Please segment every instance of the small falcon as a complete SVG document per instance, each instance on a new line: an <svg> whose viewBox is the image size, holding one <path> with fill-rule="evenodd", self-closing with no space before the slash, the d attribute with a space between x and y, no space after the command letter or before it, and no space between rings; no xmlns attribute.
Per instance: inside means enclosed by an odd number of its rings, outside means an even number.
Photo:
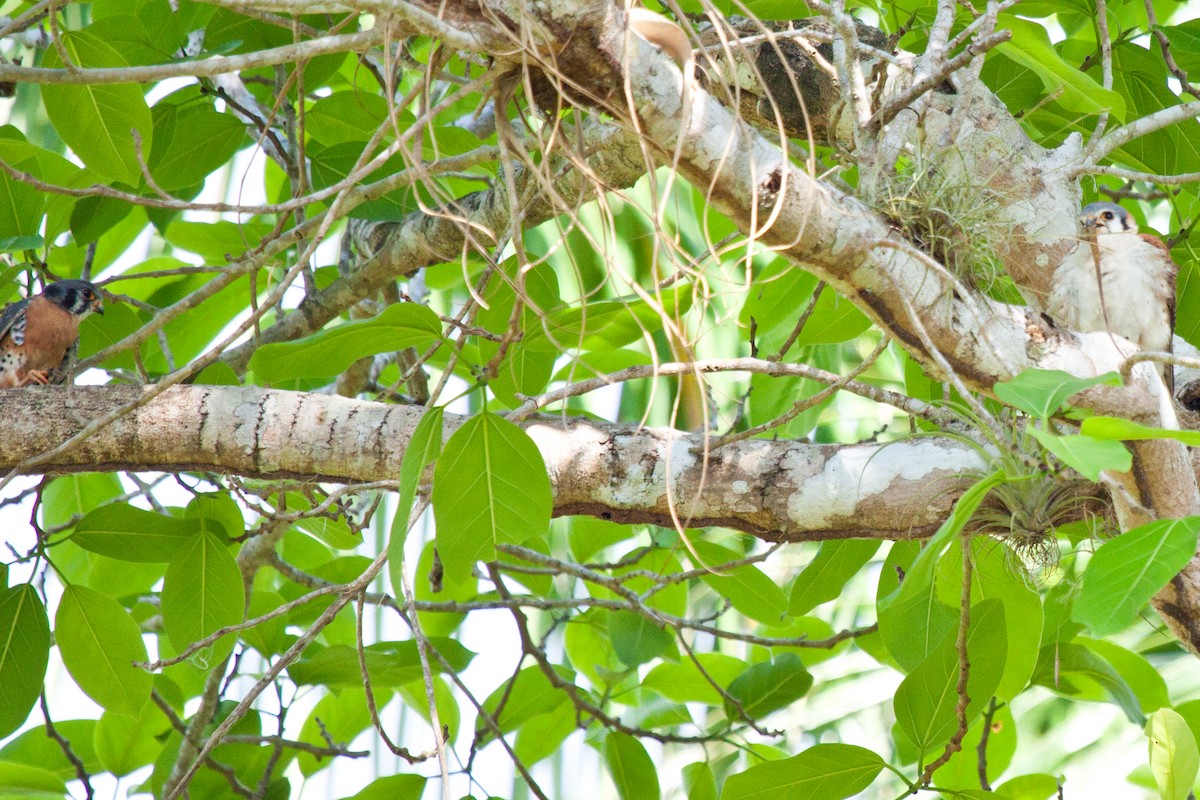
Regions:
<svg viewBox="0 0 1200 800"><path fill-rule="evenodd" d="M10 304L0 314L0 388L23 387L32 384L59 384L66 380L77 349L79 324L90 312L104 313L99 292L92 283L81 280L65 280L48 285L40 295Z"/></svg>
<svg viewBox="0 0 1200 800"><path fill-rule="evenodd" d="M1056 268L1047 305L1047 312L1056 323L1079 332L1107 332L1128 339L1148 351L1171 351L1175 316L1177 267L1171 259L1169 249L1158 237L1138 233L1138 228L1129 212L1114 202L1095 202L1083 208L1079 218L1084 231L1084 237ZM1174 394L1173 370L1170 364L1156 364L1168 390Z"/></svg>

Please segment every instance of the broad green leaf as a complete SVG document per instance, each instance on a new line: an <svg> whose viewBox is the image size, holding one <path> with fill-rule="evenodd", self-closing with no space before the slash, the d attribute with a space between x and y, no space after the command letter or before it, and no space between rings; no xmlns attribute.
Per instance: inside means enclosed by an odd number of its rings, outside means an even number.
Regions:
<svg viewBox="0 0 1200 800"><path fill-rule="evenodd" d="M378 95L360 91L336 91L328 96L317 99L307 111L305 117L305 129L309 136L327 146L349 142L364 142L370 140L388 116L388 102ZM412 122L412 116L407 112L400 112L398 124L401 131L407 130Z"/></svg>
<svg viewBox="0 0 1200 800"><path fill-rule="evenodd" d="M603 756L610 776L616 786L618 796L623 800L656 800L661 797L657 769L643 745L636 738L620 732L611 732L605 737L602 747Z"/></svg>
<svg viewBox="0 0 1200 800"><path fill-rule="evenodd" d="M361 684L330 692L320 699L305 720L298 740L320 747L327 746L329 737L338 742L350 742L371 724L364 691ZM310 753L300 752L296 758L302 774L307 777L328 766L328 759L318 759ZM386 690L374 686L377 704L385 703L386 695L381 696Z"/></svg>
<svg viewBox="0 0 1200 800"><path fill-rule="evenodd" d="M999 27L1012 31L1012 39L998 46L997 51L1030 70L1040 78L1046 93L1055 95L1056 102L1069 111L1088 114L1109 110L1119 119L1125 116L1125 102L1118 93L1104 88L1075 65L1064 60L1051 43L1044 26L1002 13Z"/></svg>
<svg viewBox="0 0 1200 800"><path fill-rule="evenodd" d="M4 761L0 761L0 795L9 798L29 798L62 797L67 790L63 779L49 771L38 767Z"/></svg>
<svg viewBox="0 0 1200 800"><path fill-rule="evenodd" d="M544 535L549 525L552 502L550 482L542 457L535 444L523 430L496 415L484 412L469 420L451 436L437 462L433 490L433 504L437 528L438 547L450 580L463 580L477 561L494 559L496 543L521 543L533 537Z"/></svg>
<svg viewBox="0 0 1200 800"><path fill-rule="evenodd" d="M348 800L420 800L424 791L426 780L424 776L412 774L395 774L377 778L359 792L345 799Z"/></svg>
<svg viewBox="0 0 1200 800"><path fill-rule="evenodd" d="M399 303L390 306L374 319L346 323L291 342L265 344L250 357L249 368L258 380L268 384L298 378L322 378L340 374L359 358L412 347L423 347L441 338L441 324L434 312L428 307L413 303Z"/></svg>
<svg viewBox="0 0 1200 800"><path fill-rule="evenodd" d="M203 101L199 103L183 98L179 105L167 100L159 101L152 110L154 129L154 145L149 155L148 165L157 185L168 191L181 190L202 184L209 174L223 167L247 141L244 124L228 113L219 113ZM199 93L190 87L179 93L195 94L199 100Z"/></svg>
<svg viewBox="0 0 1200 800"><path fill-rule="evenodd" d="M972 540L972 553L975 573L972 585L974 603L993 598L1000 602L1004 613L1007 642L1007 657L1003 677L994 692L1002 700L1010 700L1025 689L1036 666L1043 624L1043 608L1038 592L1030 584L1028 577L1019 571L1018 561L1007 547L985 537L978 537Z"/></svg>
<svg viewBox="0 0 1200 800"><path fill-rule="evenodd" d="M1144 426L1126 419L1103 416L1086 418L1082 423L1080 431L1083 435L1098 439L1133 441L1153 439L1172 439L1190 446L1200 446L1200 431L1167 429Z"/></svg>
<svg viewBox="0 0 1200 800"><path fill-rule="evenodd" d="M643 687L654 691L669 700L680 703L689 702L701 702L716 706L722 705L723 700L720 691L730 684L746 667L743 659L721 653L698 653L692 658L684 658L677 662L665 662L655 665L640 683Z"/></svg>
<svg viewBox="0 0 1200 800"><path fill-rule="evenodd" d="M801 571L792 584L788 612L791 616L803 616L817 606L838 597L848 581L861 570L878 550L881 542L870 539L847 539L822 542L815 558Z"/></svg>
<svg viewBox="0 0 1200 800"><path fill-rule="evenodd" d="M1066 642L1044 646L1039 654L1039 661L1033 677L1033 683L1044 686L1064 696L1101 701L1110 700L1118 706L1130 721L1142 726L1146 720L1137 697L1119 673L1101 657L1079 644Z"/></svg>
<svg viewBox="0 0 1200 800"><path fill-rule="evenodd" d="M1115 643L1107 640L1094 640L1078 635L1074 642L1085 647L1105 660L1128 685L1135 695L1141 708L1146 714L1171 705L1168 688L1162 675L1146 658Z"/></svg>
<svg viewBox="0 0 1200 800"><path fill-rule="evenodd" d="M721 597L727 600L741 613L750 618L768 625L778 625L787 612L787 598L780 586L754 564L743 565L729 570L723 569L721 565L741 559L744 555L704 540L696 540L691 543L696 555L704 561L695 563L696 568L707 569L699 578Z"/></svg>
<svg viewBox="0 0 1200 800"><path fill-rule="evenodd" d="M124 776L143 766L153 763L163 746L158 737L166 733L170 726L159 708L148 704L136 718L105 711L96 725L94 738L96 753L104 769L119 777Z"/></svg>
<svg viewBox="0 0 1200 800"><path fill-rule="evenodd" d="M944 745L956 729L957 686L960 670L956 630L948 633L943 641L898 687L893 701L898 730L923 754ZM969 725L993 695L1004 672L1007 646L1003 611L999 600L987 600L972 609L967 645L968 660L970 667L967 679L967 721Z"/></svg>
<svg viewBox="0 0 1200 800"><path fill-rule="evenodd" d="M196 535L190 544L179 551L167 568L162 589L162 613L164 626L173 647L180 651L219 629L242 622L245 605L245 592L240 570L223 543L211 534ZM233 637L226 637L214 644L213 660L220 660L233 647Z"/></svg>
<svg viewBox="0 0 1200 800"><path fill-rule="evenodd" d="M1075 602L1073 618L1089 627L1098 635L1115 633L1129 625L1149 599L1186 565L1195 553L1200 532L1200 517L1190 517L1178 520L1158 520L1126 532L1100 546L1090 560L1084 573L1080 593Z"/></svg>
<svg viewBox="0 0 1200 800"><path fill-rule="evenodd" d="M760 335L767 338L774 332L778 332L780 337L786 337L796 324L798 315L810 299L818 280L814 276L782 258L777 258L756 277L739 315L739 324L748 329L753 320Z"/></svg>
<svg viewBox="0 0 1200 800"><path fill-rule="evenodd" d="M79 473L58 477L51 481L44 491L41 512L42 524L46 526L60 526L65 524L76 515L85 515L104 502L122 494L122 487L115 473Z"/></svg>
<svg viewBox="0 0 1200 800"><path fill-rule="evenodd" d="M334 645L309 655L309 651L288 668L288 674L296 684L348 687L362 686L362 678L358 654L352 646ZM423 675L420 658L415 640L394 642L380 642L364 647L365 659L373 687L394 687L420 679ZM430 639L429 644L437 649L453 670L457 671L466 668L475 654L453 639ZM430 667L435 672L442 672L440 661L431 658Z"/></svg>
<svg viewBox="0 0 1200 800"><path fill-rule="evenodd" d="M938 563L953 537L958 535L991 489L1006 479L998 470L976 482L959 498L951 514L921 551L898 587L888 595L877 599L877 610L881 637L890 654L904 670L911 670L924 661L958 620L959 614L955 608L940 600L935 585Z"/></svg>
<svg viewBox="0 0 1200 800"><path fill-rule="evenodd" d="M203 533L211 533L219 539L236 539L245 533L245 520L237 504L227 492L210 492L196 495L186 506L184 517L195 524L196 529Z"/></svg>
<svg viewBox="0 0 1200 800"><path fill-rule="evenodd" d="M1014 777L996 787L996 793L1007 800L1049 800L1056 795L1059 789L1059 780L1052 775L1040 774L1028 774Z"/></svg>
<svg viewBox="0 0 1200 800"><path fill-rule="evenodd" d="M493 718L502 732L507 733L517 729L533 718L549 713L565 703L570 703L567 695L553 685L542 671L540 665L531 665L521 670L512 680L503 682L483 703L484 712ZM555 670L561 679L573 685L575 680L574 672L567 667L556 666ZM489 729L481 720L476 725L476 736L484 736ZM491 740L490 732L484 740Z"/></svg>
<svg viewBox="0 0 1200 800"><path fill-rule="evenodd" d="M1078 472L1092 482L1099 482L1101 472L1107 470L1122 472L1128 471L1132 465L1132 454L1119 442L1092 438L1084 435L1056 435L1040 429L1030 428L1028 432L1065 464Z"/></svg>
<svg viewBox="0 0 1200 800"><path fill-rule="evenodd" d="M682 782L685 790L687 800L717 800L718 792L715 777L709 764L705 762L695 762L684 767L681 771Z"/></svg>
<svg viewBox="0 0 1200 800"><path fill-rule="evenodd" d="M578 728L580 724L575 708L568 702L564 702L551 711L532 718L518 730L513 746L514 753L521 762L530 766L545 758L560 752L564 741Z"/></svg>
<svg viewBox="0 0 1200 800"><path fill-rule="evenodd" d="M7 172L0 172L0 233L7 237L26 238L39 236L42 218L46 204L45 194L32 186L9 176ZM0 159L18 171L29 173L38 178L43 177L36 147L20 140L5 137L0 139ZM0 136L13 128L6 126L0 129ZM35 249L39 244L32 247L19 249Z"/></svg>
<svg viewBox="0 0 1200 800"><path fill-rule="evenodd" d="M1032 416L1043 419L1052 415L1073 395L1098 385L1120 385L1121 379L1117 373L1110 373L1092 378L1078 378L1060 370L1027 369L1008 381L996 382L994 389L997 398L1005 403L1021 410Z"/></svg>
<svg viewBox="0 0 1200 800"><path fill-rule="evenodd" d="M974 789L980 786L980 765L979 748L985 724L988 724L986 748L986 769L989 781L994 781L1008 769L1017 750L1018 738L1018 728L1008 703L998 703L996 711L989 720L981 714L970 726L959 751L953 754L947 763L934 772L933 785L948 789Z"/></svg>
<svg viewBox="0 0 1200 800"><path fill-rule="evenodd" d="M730 684L727 690L728 695L741 706L741 712L753 719L758 719L772 712L787 706L806 694L813 684L813 677L804 667L796 653L783 653L771 661L750 666ZM727 700L725 713L733 721L740 720L742 715Z"/></svg>
<svg viewBox="0 0 1200 800"><path fill-rule="evenodd" d="M195 522L140 509L125 503L116 503L91 510L76 526L72 542L91 552L124 561L147 563L169 562L181 551L193 545L198 528Z"/></svg>
<svg viewBox="0 0 1200 800"><path fill-rule="evenodd" d="M1161 800L1185 800L1190 796L1200 765L1200 755L1194 735L1182 717L1171 708L1162 708L1150 715L1144 730L1149 742L1149 759Z"/></svg>
<svg viewBox="0 0 1200 800"><path fill-rule="evenodd" d="M793 757L759 764L729 777L720 796L722 800L841 800L858 794L872 784L886 764L878 754L861 747L848 744L819 744Z"/></svg>
<svg viewBox="0 0 1200 800"><path fill-rule="evenodd" d="M437 725L448 733L448 739L453 739L460 729L461 723L460 699L450 687L450 683L440 675L433 675L432 680L435 706L437 713ZM423 677L395 688L398 696L407 707L417 712L426 723L433 725L434 722L427 693L425 678Z"/></svg>
<svg viewBox="0 0 1200 800"><path fill-rule="evenodd" d="M396 503L396 512L393 517L388 542L388 571L394 597L401 598L406 596L403 586L404 544L407 538L409 523L419 481L426 467L437 459L442 447L444 408L437 406L426 410L414 430L401 461Z"/></svg>
<svg viewBox="0 0 1200 800"><path fill-rule="evenodd" d="M564 637L564 648L571 665L597 686L607 688L618 684L631 673L617 658L608 633L607 618L609 612L599 609L593 609L576 616L566 625Z"/></svg>
<svg viewBox="0 0 1200 800"><path fill-rule="evenodd" d="M50 630L44 605L31 585L23 584L0 591L0 738L9 735L24 722L42 690L48 660L50 641Z"/></svg>
<svg viewBox="0 0 1200 800"><path fill-rule="evenodd" d="M41 90L46 113L57 132L88 168L111 180L133 185L140 184L142 174L132 132L136 131L141 138L141 152L146 158L153 148L153 126L151 114L140 87L132 84L92 84L88 85L44 84ZM127 67L125 58L103 40L83 31L65 32L61 37L62 46L74 65L84 67ZM64 68L56 48L46 48L42 66L50 68Z"/></svg>
<svg viewBox="0 0 1200 800"><path fill-rule="evenodd" d="M851 340L859 336L871 326L871 320L850 301L837 294L832 288L827 286L820 295L813 313L805 325L796 342L797 346L825 344L834 344Z"/></svg>
<svg viewBox="0 0 1200 800"><path fill-rule="evenodd" d="M61 745L50 737L44 725L30 728L12 739L0 749L0 762L9 762L39 767L53 773L64 780L73 780L77 778L77 770L64 753ZM98 759L92 742L99 723L91 719L73 719L69 720L55 720L54 725L57 733L71 743L71 750L91 774L106 769Z"/></svg>
<svg viewBox="0 0 1200 800"><path fill-rule="evenodd" d="M1132 118L1144 117L1181 103L1178 93L1168 85L1169 73L1156 47L1153 52L1144 46L1124 40L1115 42L1112 49L1113 63L1113 87L1125 97ZM1125 143L1113 156L1131 168L1161 173L1167 171L1186 173L1200 169L1200 125L1192 118L1185 118L1175 124L1147 132Z"/></svg>
<svg viewBox="0 0 1200 800"><path fill-rule="evenodd" d="M132 665L134 661L147 661L147 651L137 624L123 607L109 596L82 586L72 585L65 589L56 614L55 636L64 664L82 690L104 708L115 713L136 717L149 699L153 680L151 673Z"/></svg>
<svg viewBox="0 0 1200 800"><path fill-rule="evenodd" d="M613 611L607 615L609 636L617 657L628 667L637 667L666 653L674 643L674 638L671 633L640 614L623 611Z"/></svg>
<svg viewBox="0 0 1200 800"><path fill-rule="evenodd" d="M541 327L528 332L525 344L531 351L558 352L565 349L594 350L616 349L645 338L662 327L661 314L678 318L690 309L694 297L692 292L674 290L663 293L658 307L637 297L588 302L585 306L573 305L547 314Z"/></svg>

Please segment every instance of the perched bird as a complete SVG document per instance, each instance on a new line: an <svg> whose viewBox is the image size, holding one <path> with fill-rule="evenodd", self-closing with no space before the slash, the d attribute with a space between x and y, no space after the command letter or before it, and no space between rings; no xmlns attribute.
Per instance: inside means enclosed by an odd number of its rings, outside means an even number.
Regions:
<svg viewBox="0 0 1200 800"><path fill-rule="evenodd" d="M1056 323L1080 332L1106 332L1128 339L1148 351L1171 351L1176 301L1175 292L1177 268L1166 245L1154 236L1138 233L1138 228L1129 212L1114 202L1095 202L1083 208L1079 218L1085 235L1054 271L1046 310ZM1168 391L1173 394L1174 384L1171 364L1157 364Z"/></svg>
<svg viewBox="0 0 1200 800"><path fill-rule="evenodd" d="M0 388L22 387L31 384L57 384L65 381L76 352L80 321L91 312L104 313L98 289L89 282L81 280L64 280L48 285L40 295L10 304L0 314Z"/></svg>

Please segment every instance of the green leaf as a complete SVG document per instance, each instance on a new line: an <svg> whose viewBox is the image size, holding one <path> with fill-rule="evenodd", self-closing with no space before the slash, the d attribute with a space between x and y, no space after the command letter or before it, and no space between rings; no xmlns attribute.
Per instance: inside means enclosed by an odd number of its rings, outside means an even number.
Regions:
<svg viewBox="0 0 1200 800"><path fill-rule="evenodd" d="M1120 442L1097 439L1082 435L1070 435L1062 436L1050 433L1044 430L1029 428L1029 433L1065 464L1078 472L1092 482L1099 482L1101 472L1105 470L1120 472L1127 472L1132 467L1132 455Z"/></svg>
<svg viewBox="0 0 1200 800"><path fill-rule="evenodd" d="M62 797L67 791L64 780L53 773L38 767L4 761L0 761L0 794L6 798L31 798Z"/></svg>
<svg viewBox="0 0 1200 800"><path fill-rule="evenodd" d="M695 762L684 767L681 771L682 780L687 800L718 800L718 791L712 768L705 762Z"/></svg>
<svg viewBox="0 0 1200 800"><path fill-rule="evenodd" d="M28 729L6 743L0 750L0 761L36 766L51 772L65 780L74 780L77 776L76 768L66 756L61 745L49 735L44 726L36 726ZM97 721L88 719L55 720L54 725L57 733L69 741L74 755L83 763L85 769L92 773L98 772L105 768L97 758L97 754L91 743L97 729Z"/></svg>
<svg viewBox="0 0 1200 800"><path fill-rule="evenodd" d="M55 130L88 168L111 180L133 185L140 184L142 174L132 133L136 130L141 139L141 152L148 157L153 145L153 126L151 114L140 87L132 84L46 84L41 87L45 110ZM123 56L101 39L82 30L62 34L61 42L68 56L77 67L123 67L128 65ZM47 68L64 67L56 48L47 48L42 63Z"/></svg>
<svg viewBox="0 0 1200 800"><path fill-rule="evenodd" d="M1045 419L1052 415L1073 395L1098 385L1120 386L1121 380L1117 373L1111 373L1091 378L1078 378L1060 370L1027 369L1008 381L996 382L994 389L997 398L1009 405L1019 409L1034 417Z"/></svg>
<svg viewBox="0 0 1200 800"><path fill-rule="evenodd" d="M1118 93L1106 89L1061 56L1051 43L1044 26L1002 13L1000 27L1012 31L1012 40L999 45L996 50L1036 74L1048 94L1056 94L1056 102L1064 108L1077 113L1094 114L1109 109L1119 120L1125 116L1125 102Z"/></svg>
<svg viewBox="0 0 1200 800"><path fill-rule="evenodd" d="M420 800L424 791L425 784L427 779L423 776L411 774L398 774L384 776L373 781L362 790L345 800Z"/></svg>
<svg viewBox="0 0 1200 800"><path fill-rule="evenodd" d="M429 308L415 303L398 303L390 306L374 319L346 323L291 342L266 344L258 349L251 358L248 366L258 380L269 384L297 378L322 378L340 374L359 358L412 347L422 347L441 339L441 324L436 314Z"/></svg>
<svg viewBox="0 0 1200 800"><path fill-rule="evenodd" d="M170 724L156 706L146 705L136 718L105 711L96 725L94 738L96 753L104 769L119 777L126 775L141 767L153 763L163 747L158 738L170 729Z"/></svg>
<svg viewBox="0 0 1200 800"><path fill-rule="evenodd" d="M518 730L513 747L516 758L526 765L531 765L561 751L562 744L578 727L579 723L575 709L571 704L564 702L552 711L532 718Z"/></svg>
<svg viewBox="0 0 1200 800"><path fill-rule="evenodd" d="M620 732L610 732L605 738L601 748L608 771L613 780L620 800L656 800L661 797L657 771L653 762L643 746L636 738Z"/></svg>
<svg viewBox="0 0 1200 800"><path fill-rule="evenodd" d="M728 686L727 694L740 704L742 712L751 718L758 719L776 710L786 707L806 694L813 684L813 677L805 668L795 653L783 653L772 660L750 666ZM741 715L727 702L726 714L732 720L741 719Z"/></svg>
<svg viewBox="0 0 1200 800"><path fill-rule="evenodd" d="M288 674L296 684L362 687L362 678L358 654L352 646L335 645L309 655L309 651L288 668ZM393 687L409 683L424 676L415 640L395 642L380 642L364 647L365 658L373 687ZM475 654L455 640L438 638L428 640L446 660L452 670L460 671L470 663ZM437 660L431 658L430 667L436 673L443 669Z"/></svg>
<svg viewBox="0 0 1200 800"><path fill-rule="evenodd" d="M150 673L133 665L134 661L147 661L147 651L137 624L120 604L109 596L82 586L72 585L65 589L56 614L55 636L64 664L81 689L90 697L107 710L132 717L138 716L150 696L153 679Z"/></svg>
<svg viewBox="0 0 1200 800"><path fill-rule="evenodd" d="M91 510L76 526L72 542L88 551L124 561L147 563L162 563L171 561L180 551L191 546L198 529L194 522L136 508L126 503L116 503Z"/></svg>
<svg viewBox="0 0 1200 800"><path fill-rule="evenodd" d="M923 754L945 744L957 728L956 709L958 698L956 691L960 673L959 656L956 648L957 629L948 633L941 644L900 683L893 702L898 730ZM1003 610L998 600L987 600L972 609L970 630L967 639L967 651L970 668L967 683L967 721L969 725L993 695L1003 675L1007 652L1007 644Z"/></svg>
<svg viewBox="0 0 1200 800"><path fill-rule="evenodd" d="M242 622L245 605L245 592L240 570L224 544L210 533L194 536L191 544L180 551L167 567L162 590L162 609L163 623L172 646L179 651L219 629ZM233 646L233 637L227 637L214 644L213 661L223 658Z"/></svg>
<svg viewBox="0 0 1200 800"><path fill-rule="evenodd" d="M543 459L535 444L522 429L493 414L482 413L468 421L449 438L435 469L433 500L439 549L449 580L463 581L478 560L493 560L497 542L520 543L545 534L549 525L552 503L551 487Z"/></svg>
<svg viewBox="0 0 1200 800"><path fill-rule="evenodd" d="M1146 720L1138 699L1127 683L1115 669L1101 657L1081 645L1069 642L1046 645L1039 653L1039 662L1032 681L1064 696L1095 700L1109 699L1117 705L1131 722L1142 726Z"/></svg>
<svg viewBox="0 0 1200 800"><path fill-rule="evenodd" d="M39 243L30 247L14 249L34 249L40 246L40 226L46 203L45 195L34 187L9 176L6 171L0 174L0 234L17 239L38 239ZM36 147L20 140L1 138L0 143L0 158L15 169L42 178Z"/></svg>
<svg viewBox="0 0 1200 800"><path fill-rule="evenodd" d="M1004 473L996 471L973 484L957 501L951 514L921 551L898 587L888 595L876 600L881 638L889 651L903 670L911 670L924 661L958 620L959 614L955 608L939 600L935 585L938 563L953 537L958 535L991 489L1005 480Z"/></svg>
<svg viewBox="0 0 1200 800"><path fill-rule="evenodd" d="M1144 730L1149 741L1149 755L1150 765L1162 800L1186 800L1190 795L1200 767L1200 755L1194 735L1182 717L1171 708L1161 708L1150 715Z"/></svg>
<svg viewBox="0 0 1200 800"><path fill-rule="evenodd" d="M696 653L694 657L675 662L664 662L657 665L642 680L641 685L674 702L700 702L715 706L722 705L723 699L719 691L729 685L746 667L743 659L721 653Z"/></svg>
<svg viewBox="0 0 1200 800"><path fill-rule="evenodd" d="M840 800L859 794L872 784L886 764L880 756L870 750L850 744L819 744L793 757L759 764L728 778L721 794L721 800Z"/></svg>
<svg viewBox="0 0 1200 800"><path fill-rule="evenodd" d="M1144 426L1126 419L1103 416L1096 416L1083 420L1080 430L1082 434L1097 439L1132 441L1155 439L1172 439L1190 446L1200 446L1200 431L1167 429Z"/></svg>
<svg viewBox="0 0 1200 800"><path fill-rule="evenodd" d="M80 473L55 478L45 489L41 511L42 523L46 526L58 526L65 525L76 515L85 515L104 502L122 494L122 488L119 480L114 473Z"/></svg>
<svg viewBox="0 0 1200 800"><path fill-rule="evenodd" d="M821 604L837 598L849 580L859 573L879 549L881 541L868 539L828 540L822 543L816 556L800 573L792 583L788 612L791 616L802 616Z"/></svg>
<svg viewBox="0 0 1200 800"><path fill-rule="evenodd" d="M50 631L45 608L33 587L26 583L0 591L0 737L5 737L17 729L24 722L42 690L48 659L50 640Z"/></svg>
<svg viewBox="0 0 1200 800"><path fill-rule="evenodd" d="M1186 565L1195 553L1200 532L1200 517L1189 517L1179 520L1158 520L1126 532L1100 546L1090 560L1084 573L1081 590L1074 606L1073 619L1087 625L1098 635L1116 633L1129 625L1149 599Z"/></svg>
<svg viewBox="0 0 1200 800"><path fill-rule="evenodd" d="M503 682L483 703L484 712L493 717L503 734L516 730L532 719L548 713L569 702L567 695L555 687L545 675L539 665L531 665L521 670L512 680ZM573 671L563 666L555 666L555 672L567 683L574 684L575 676ZM491 741L490 729L480 720L476 725L476 735L482 741Z"/></svg>
<svg viewBox="0 0 1200 800"><path fill-rule="evenodd" d="M337 91L327 96L316 100L305 114L305 130L313 138L327 147L348 142L365 142L370 140L389 116L388 102L378 95L362 91ZM412 115L408 112L400 112L399 130L407 130L412 123Z"/></svg>
<svg viewBox="0 0 1200 800"><path fill-rule="evenodd" d="M438 459L442 445L444 409L440 406L427 409L416 426L401 461L396 511L392 521L388 542L388 570L394 596L398 598L407 596L403 586L404 544L407 537L409 523L419 481L427 466Z"/></svg>
<svg viewBox="0 0 1200 800"><path fill-rule="evenodd" d="M1059 788L1059 782L1057 778L1051 775L1041 774L1029 774L1015 777L996 787L996 793L1007 800L1048 800L1056 794Z"/></svg>
<svg viewBox="0 0 1200 800"><path fill-rule="evenodd" d="M695 564L696 568L708 568L699 578L722 597L726 599L740 612L750 618L768 625L778 625L787 611L787 598L777 583L754 564L747 564L729 570L723 569L721 565L741 559L744 555L707 541L697 539L692 542L692 548L702 561Z"/></svg>
<svg viewBox="0 0 1200 800"><path fill-rule="evenodd" d="M350 742L372 723L366 703L365 694L361 683L356 687L349 687L327 694L318 701L304 722L300 733L299 740L318 747L326 747L330 738L337 742ZM307 777L328 766L327 759L318 759L311 753L299 752L297 758L302 775ZM376 703L384 703L384 698L380 697L381 688L376 687Z"/></svg>
<svg viewBox="0 0 1200 800"><path fill-rule="evenodd" d="M168 191L177 191L202 184L209 174L224 166L247 141L245 126L231 115L219 113L209 105L202 105L185 98L179 105L165 100L157 102L152 113L154 128L154 145L149 156L148 165L157 185ZM189 87L180 93L200 95L194 88Z"/></svg>
<svg viewBox="0 0 1200 800"><path fill-rule="evenodd" d="M871 326L871 320L850 301L840 296L830 287L826 286L819 296L813 313L805 325L796 341L796 345L834 344L851 340L859 336Z"/></svg>
<svg viewBox="0 0 1200 800"><path fill-rule="evenodd" d="M185 518L195 524L197 530L202 533L211 533L219 539L234 539L242 536L245 532L245 520L238 505L229 494L222 492L210 492L195 495L185 509Z"/></svg>
<svg viewBox="0 0 1200 800"><path fill-rule="evenodd" d="M739 315L739 323L748 329L752 320L757 327L759 334L765 337L777 331L781 337L786 337L794 327L800 312L811 297L818 279L782 258L777 258L756 277Z"/></svg>
<svg viewBox="0 0 1200 800"><path fill-rule="evenodd" d="M671 633L640 614L623 611L613 611L607 617L609 636L617 657L627 666L636 667L662 655L670 649L674 641Z"/></svg>

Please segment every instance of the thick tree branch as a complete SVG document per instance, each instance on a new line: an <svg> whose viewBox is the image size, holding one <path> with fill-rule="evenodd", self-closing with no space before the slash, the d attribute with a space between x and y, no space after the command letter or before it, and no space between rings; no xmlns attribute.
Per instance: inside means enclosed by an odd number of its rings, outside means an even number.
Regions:
<svg viewBox="0 0 1200 800"><path fill-rule="evenodd" d="M902 539L926 536L943 520L963 484L963 474L984 467L980 452L958 441L925 437L883 445L826 445L760 440L736 442L704 458L704 437L670 430L547 418L523 422L545 459L555 492L554 508L557 515L584 514L617 521L673 525L667 492L673 492L676 512L694 526L723 525L778 542L857 537ZM39 469L51 472L195 470L236 473L248 477L352 482L371 481L399 474L400 460L423 409L250 387L180 386L170 389ZM0 444L0 468L10 468L29 453L47 450L76 432L84 423L136 398L143 390L136 387L49 387L0 392L0 414L13 421ZM447 414L447 435L466 419Z"/></svg>

